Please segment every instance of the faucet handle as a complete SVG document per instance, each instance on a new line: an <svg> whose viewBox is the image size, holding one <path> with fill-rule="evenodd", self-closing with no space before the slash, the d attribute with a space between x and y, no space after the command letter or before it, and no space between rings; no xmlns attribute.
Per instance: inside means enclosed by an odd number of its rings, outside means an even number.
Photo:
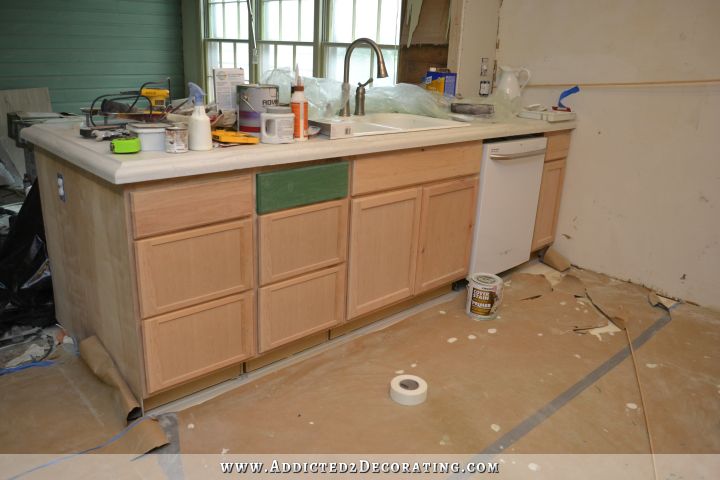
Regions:
<svg viewBox="0 0 720 480"><path fill-rule="evenodd" d="M367 86L369 84L373 82L373 77L371 77L364 83L362 83L358 82L358 88L363 88Z"/></svg>

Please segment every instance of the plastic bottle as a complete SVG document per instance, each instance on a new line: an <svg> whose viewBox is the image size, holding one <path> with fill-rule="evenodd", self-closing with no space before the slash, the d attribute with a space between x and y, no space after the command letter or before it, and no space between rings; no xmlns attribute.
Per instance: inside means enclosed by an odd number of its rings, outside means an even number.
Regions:
<svg viewBox="0 0 720 480"><path fill-rule="evenodd" d="M308 138L308 114L309 108L308 101L304 93L304 87L302 79L300 75L298 66L296 65L295 74L296 72L295 84L292 90L292 94L290 102L291 110L295 116L294 125L294 137L295 141L306 141Z"/></svg>
<svg viewBox="0 0 720 480"><path fill-rule="evenodd" d="M193 100L194 104L194 109L188 123L188 146L190 150L197 151L207 151L213 148L211 132L210 120L205 111L205 106L203 100L205 94L199 86L189 81L188 85L190 96Z"/></svg>

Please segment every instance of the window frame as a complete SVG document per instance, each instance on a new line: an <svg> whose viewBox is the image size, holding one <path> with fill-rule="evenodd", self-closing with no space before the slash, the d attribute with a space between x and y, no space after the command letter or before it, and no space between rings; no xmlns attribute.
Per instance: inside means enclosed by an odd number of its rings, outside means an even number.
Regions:
<svg viewBox="0 0 720 480"><path fill-rule="evenodd" d="M252 83L259 83L261 79L260 64L260 55L261 45L292 45L294 59L297 46L309 46L313 48L313 66L312 71L314 77L327 77L327 69L328 52L330 48L347 48L351 43L329 41L332 32L330 23L332 0L314 0L314 18L313 41L300 41L264 40L262 0L247 0L252 6L256 28L255 48L258 61L253 62L252 33L250 16L248 16L248 39L210 37L210 0L202 0L202 60L204 88L209 89L209 79L213 77L209 67L208 56L208 46L210 42L217 42L219 46L219 54L222 59L222 43L233 43L234 62L237 66L237 51L238 45L246 45L248 50L249 68L246 72L246 80ZM400 35L398 30L398 44L378 44L381 50L394 50L399 53L400 47ZM375 62L375 53L371 49L368 76L373 76L373 70ZM353 30L351 38L355 39L355 17L358 0L353 0ZM379 38L380 14L378 13L375 38ZM378 11L380 13L383 0L378 0ZM402 2L400 2L400 23L402 23ZM277 47L275 53L275 64L277 60Z"/></svg>

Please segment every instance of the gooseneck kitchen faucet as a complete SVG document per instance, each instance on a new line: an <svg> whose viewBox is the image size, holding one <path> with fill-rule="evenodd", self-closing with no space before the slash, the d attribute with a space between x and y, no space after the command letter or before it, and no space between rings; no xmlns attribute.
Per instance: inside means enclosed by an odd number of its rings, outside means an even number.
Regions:
<svg viewBox="0 0 720 480"><path fill-rule="evenodd" d="M349 100L350 86L349 81L350 59L353 51L359 44L367 44L373 49L377 57L377 78L386 78L388 75L383 55L378 45L372 40L368 38L358 38L349 45L346 52L344 62L344 72L342 90L343 98L347 99L344 104L340 114L342 117L350 117L350 105ZM356 98L355 115L364 115L365 86L373 81L372 76L366 83L359 83L356 92Z"/></svg>

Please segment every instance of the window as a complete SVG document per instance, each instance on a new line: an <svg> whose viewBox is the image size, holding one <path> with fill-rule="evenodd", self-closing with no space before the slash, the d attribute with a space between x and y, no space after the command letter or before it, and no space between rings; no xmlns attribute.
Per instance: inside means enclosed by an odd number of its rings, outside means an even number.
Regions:
<svg viewBox="0 0 720 480"><path fill-rule="evenodd" d="M388 70L389 78L374 80L374 86L395 84L400 27L401 0L209 0L205 0L205 25L203 37L208 91L212 92L212 68L244 68L246 80L260 82L265 71L277 68L293 68L297 63L303 76L326 77L342 81L344 57L348 45L356 38L367 37L376 41L382 49ZM350 83L364 82L374 73L374 52L369 48L360 46L353 52ZM257 63L252 63L251 34L251 17L248 13L248 1L254 13L254 22L257 35Z"/></svg>

